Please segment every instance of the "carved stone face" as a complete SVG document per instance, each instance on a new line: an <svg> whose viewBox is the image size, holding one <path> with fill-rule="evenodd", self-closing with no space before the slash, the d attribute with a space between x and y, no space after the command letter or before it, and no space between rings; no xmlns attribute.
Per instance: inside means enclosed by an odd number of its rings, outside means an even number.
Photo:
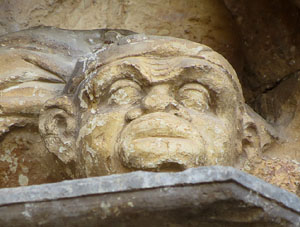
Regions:
<svg viewBox="0 0 300 227"><path fill-rule="evenodd" d="M70 116L58 114L64 123L56 130L68 128L67 133L61 133L60 139L64 140L57 152L52 149L64 162L75 160L80 175L89 176L126 172L139 169L160 171L171 170L178 170L205 165L233 165L242 148L244 103L239 83L233 70L224 58L205 46L187 41L167 38L156 38L145 41L130 42L119 46L114 46L103 52L99 57L101 64L97 66L93 65L86 77L78 87L73 100L65 98L73 109L63 108L76 121L68 120ZM68 143L77 149L71 152ZM73 108L76 103L78 108Z"/></svg>

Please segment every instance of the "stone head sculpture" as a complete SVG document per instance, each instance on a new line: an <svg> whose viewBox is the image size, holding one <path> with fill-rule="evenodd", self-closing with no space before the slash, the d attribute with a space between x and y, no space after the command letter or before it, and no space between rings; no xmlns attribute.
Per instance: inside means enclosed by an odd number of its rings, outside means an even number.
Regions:
<svg viewBox="0 0 300 227"><path fill-rule="evenodd" d="M35 124L35 118L38 118L41 106L50 98L54 98L61 93L73 70L77 61L82 58L87 57L97 49L115 42L122 37L133 34L133 32L125 30L100 29L96 30L86 31L67 30L51 27L46 27L40 26L29 29L0 36L0 117L6 118L0 121L0 135L10 131L10 127L17 127L29 124ZM2 123L9 119L9 123Z"/></svg>
<svg viewBox="0 0 300 227"><path fill-rule="evenodd" d="M77 31L67 30L51 27L43 27L41 26L0 36L0 156L0 187L12 187L22 185L45 183L63 180L70 178L65 172L63 168L64 164L60 162L54 154L48 152L38 130L38 126L40 109L48 99L57 97L63 90L73 71L77 61L91 57L93 52L115 42L122 37L133 34L133 32L125 30L120 30L102 29L87 31Z"/></svg>
<svg viewBox="0 0 300 227"><path fill-rule="evenodd" d="M67 85L62 96L47 101L40 115L40 131L48 150L53 153L73 171L79 176L92 176L126 172L136 170L151 170L155 171L178 170L205 165L234 165L245 149L255 149L259 147L259 140L255 137L256 133L255 125L247 114L241 88L235 72L231 66L222 56L206 46L185 40L167 37L160 37L137 35L133 35L120 40L117 44L111 45L98 51L93 61L88 62L82 71L77 71Z"/></svg>

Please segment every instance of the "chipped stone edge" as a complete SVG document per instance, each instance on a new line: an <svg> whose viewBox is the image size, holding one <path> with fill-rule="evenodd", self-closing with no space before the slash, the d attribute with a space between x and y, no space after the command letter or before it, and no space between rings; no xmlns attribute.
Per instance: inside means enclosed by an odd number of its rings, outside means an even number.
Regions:
<svg viewBox="0 0 300 227"><path fill-rule="evenodd" d="M0 206L10 205L18 203L27 203L72 198L83 196L96 195L107 193L113 193L137 190L166 187L169 186L198 185L203 183L224 182L232 181L257 193L264 197L272 200L296 212L300 215L300 198L294 194L270 184L258 178L238 170L231 167L213 166L208 167L201 167L188 169L182 172L168 173L159 173L139 171L130 173L88 178L75 180L70 180L57 183L9 188L0 189Z"/></svg>

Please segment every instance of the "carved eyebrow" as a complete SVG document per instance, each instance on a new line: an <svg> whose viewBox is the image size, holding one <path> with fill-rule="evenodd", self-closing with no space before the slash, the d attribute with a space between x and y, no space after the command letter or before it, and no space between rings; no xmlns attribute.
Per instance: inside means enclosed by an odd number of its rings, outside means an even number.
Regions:
<svg viewBox="0 0 300 227"><path fill-rule="evenodd" d="M202 72L202 68L194 67L190 67L185 69L185 70L181 72L181 76L185 78L184 84L190 83L194 83L202 85L207 91L215 93L222 93L232 89L237 90L233 87L233 83L229 80L227 76L220 72L212 68L209 72L203 71Z"/></svg>
<svg viewBox="0 0 300 227"><path fill-rule="evenodd" d="M179 64L178 67L181 69L175 74L176 70L170 71L173 75L169 77L164 77L156 78L149 75L139 66L138 62L130 62L129 59L123 59L116 62L103 66L105 68L98 69L97 75L92 79L94 84L93 89L95 89L95 97L103 95L116 81L124 79L132 80L141 86L143 85L148 86L146 85L162 83L169 81L172 81L178 84L182 83L193 82L201 84L209 91L214 90L219 90L220 86L214 83L210 85L206 85L213 82L212 76L215 77L215 75L211 75L207 76L209 74L214 74L218 75L220 72L216 71L215 73L215 68L211 68L209 65L199 62L199 65L195 64L187 65L181 68Z"/></svg>
<svg viewBox="0 0 300 227"><path fill-rule="evenodd" d="M111 89L113 87L113 89L120 89L118 88L114 88L117 86L133 86L137 86L142 87L144 81L140 71L136 68L131 66L125 65L126 69L122 68L119 73L110 73L110 69L109 69L105 71L104 72L103 76L99 75L94 76L90 81L86 80L88 84L89 83L93 84L91 88L94 92L95 97L101 96L105 93L107 93L107 89L110 89L109 92L112 92ZM121 81L127 81L126 83L124 82L121 83ZM116 67L120 67L120 64L119 66Z"/></svg>

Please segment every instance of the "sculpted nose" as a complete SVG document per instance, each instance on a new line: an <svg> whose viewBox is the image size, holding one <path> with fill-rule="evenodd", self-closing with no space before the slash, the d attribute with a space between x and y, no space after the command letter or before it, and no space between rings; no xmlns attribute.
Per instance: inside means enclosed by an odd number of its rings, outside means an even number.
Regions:
<svg viewBox="0 0 300 227"><path fill-rule="evenodd" d="M171 105L176 106L177 104L176 100L173 99L169 94L169 89L168 85L158 85L154 87L153 87L144 99L143 98L142 104L142 108L147 112L163 111L167 109Z"/></svg>
<svg viewBox="0 0 300 227"><path fill-rule="evenodd" d="M158 85L156 86L151 88L150 92L146 95L142 101L141 106L141 108L135 108L128 111L126 115L126 119L127 121L131 121L143 115L144 114L155 112L159 112L159 111L163 112L169 107L172 105L177 105L175 100L171 97L170 97L168 93L169 89L169 85Z"/></svg>
<svg viewBox="0 0 300 227"><path fill-rule="evenodd" d="M167 112L176 116L183 118L188 121L191 121L191 117L189 113L169 94L169 85L165 84L167 85L157 85L151 89L149 93L143 99L141 104L141 108L135 108L127 112L126 117L126 121L131 121L145 114L157 112Z"/></svg>

